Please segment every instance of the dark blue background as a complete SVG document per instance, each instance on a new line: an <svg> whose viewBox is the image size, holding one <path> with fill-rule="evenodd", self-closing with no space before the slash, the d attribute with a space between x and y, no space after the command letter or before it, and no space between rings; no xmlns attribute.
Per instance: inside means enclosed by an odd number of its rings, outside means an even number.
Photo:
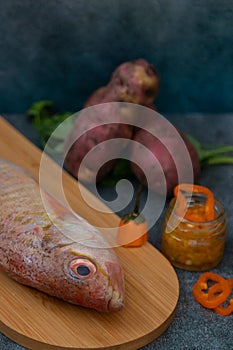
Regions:
<svg viewBox="0 0 233 350"><path fill-rule="evenodd" d="M160 93L156 103L161 113L179 113L200 112L219 113L232 112L233 70L233 1L229 0L62 0L0 0L0 112L24 112L37 99L52 99L60 109L75 111L79 110L90 93L99 86L106 84L112 71L122 62L141 57L147 59L157 67L162 83Z"/></svg>

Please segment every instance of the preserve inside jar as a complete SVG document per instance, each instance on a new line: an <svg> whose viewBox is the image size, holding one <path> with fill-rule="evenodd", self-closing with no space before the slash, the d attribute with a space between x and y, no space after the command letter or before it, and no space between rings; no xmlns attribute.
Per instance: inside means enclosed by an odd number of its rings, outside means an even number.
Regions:
<svg viewBox="0 0 233 350"><path fill-rule="evenodd" d="M176 210L176 198L172 199L168 208L163 225L161 248L163 253L170 261L176 267L192 271L200 271L207 270L216 266L222 259L224 251L226 236L226 224L225 211L223 206L216 198L214 201L214 219L209 221L195 220L195 216L200 216L204 213L206 201L206 196L200 193L187 194L187 211L192 212L192 220L178 216Z"/></svg>

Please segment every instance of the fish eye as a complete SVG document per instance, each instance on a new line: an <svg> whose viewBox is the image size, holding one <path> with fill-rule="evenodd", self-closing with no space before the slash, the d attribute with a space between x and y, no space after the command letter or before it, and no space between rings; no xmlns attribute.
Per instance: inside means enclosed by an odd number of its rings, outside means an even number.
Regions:
<svg viewBox="0 0 233 350"><path fill-rule="evenodd" d="M96 271L96 267L94 263L91 261L85 258L77 258L73 260L72 260L70 264L70 273L71 277L79 279L86 279L90 278L94 275Z"/></svg>

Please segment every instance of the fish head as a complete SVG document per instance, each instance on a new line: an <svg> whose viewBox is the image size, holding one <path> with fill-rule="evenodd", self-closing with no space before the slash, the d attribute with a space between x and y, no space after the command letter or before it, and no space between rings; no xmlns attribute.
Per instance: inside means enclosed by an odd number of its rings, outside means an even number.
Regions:
<svg viewBox="0 0 233 350"><path fill-rule="evenodd" d="M58 222L49 229L50 234L44 237L43 248L52 252L53 256L49 258L50 272L52 284L54 283L56 289L56 293L59 297L72 303L95 309L99 311L118 311L123 307L124 291L124 277L121 265L114 251L103 238L98 231L81 218L77 220L67 216L63 222Z"/></svg>
<svg viewBox="0 0 233 350"><path fill-rule="evenodd" d="M82 246L76 249L70 248L66 251L63 267L65 278L65 282L67 286L65 293L69 302L92 308L98 311L118 311L123 307L124 291L124 278L122 268L117 258L112 249L100 248L92 248Z"/></svg>

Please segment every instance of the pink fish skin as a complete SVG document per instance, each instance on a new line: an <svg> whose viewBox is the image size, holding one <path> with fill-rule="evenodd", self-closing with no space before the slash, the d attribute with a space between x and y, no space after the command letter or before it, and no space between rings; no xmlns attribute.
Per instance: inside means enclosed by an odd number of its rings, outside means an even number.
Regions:
<svg viewBox="0 0 233 350"><path fill-rule="evenodd" d="M49 216L46 211L41 198L40 188L36 181L22 169L0 158L0 268L7 273L10 277L23 284L37 289L52 296L57 297L74 304L104 312L120 310L123 306L124 290L124 277L122 268L118 259L113 251L106 243L98 230L81 217L71 216L66 208L49 195L45 193L49 206ZM96 242L98 246L104 248L96 248L93 244L88 245L88 241ZM82 238L78 242L75 238L77 233Z"/></svg>

